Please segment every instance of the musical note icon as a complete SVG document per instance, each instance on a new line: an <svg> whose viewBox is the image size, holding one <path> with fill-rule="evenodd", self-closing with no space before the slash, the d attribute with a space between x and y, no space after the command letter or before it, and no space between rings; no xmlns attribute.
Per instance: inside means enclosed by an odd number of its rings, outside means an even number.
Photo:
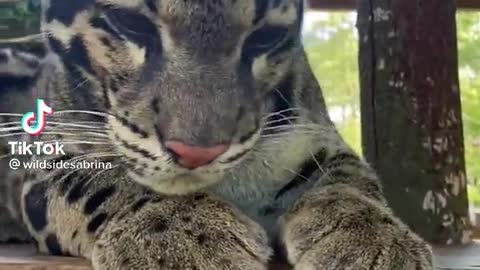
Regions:
<svg viewBox="0 0 480 270"><path fill-rule="evenodd" d="M24 131L31 135L40 135L43 131L46 125L46 115L53 115L54 111L51 107L47 106L43 99L37 99L36 106L36 113L33 112L29 112L23 115L21 122L22 127ZM31 127L31 122L36 119L35 124Z"/></svg>

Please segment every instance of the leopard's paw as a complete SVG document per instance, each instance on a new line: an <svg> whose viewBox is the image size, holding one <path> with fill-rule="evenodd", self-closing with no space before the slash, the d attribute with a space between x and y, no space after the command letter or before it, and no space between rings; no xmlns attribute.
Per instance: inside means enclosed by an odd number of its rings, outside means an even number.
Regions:
<svg viewBox="0 0 480 270"><path fill-rule="evenodd" d="M377 203L348 192L331 192L311 199L307 202L300 202L299 206L283 218L282 231L283 243L286 248L289 260L296 270L338 270L342 269L389 270L428 270L433 269L431 251L428 245L391 214L389 210Z"/></svg>
<svg viewBox="0 0 480 270"><path fill-rule="evenodd" d="M148 202L139 209L132 210L130 215L117 220L112 220L112 225L107 228L94 246L92 262L95 269L126 269L151 270L156 269L235 270L266 270L266 266L271 253L268 243L267 236L260 226L240 214L227 204L205 195L194 195L187 197L177 197L165 198L160 201Z"/></svg>

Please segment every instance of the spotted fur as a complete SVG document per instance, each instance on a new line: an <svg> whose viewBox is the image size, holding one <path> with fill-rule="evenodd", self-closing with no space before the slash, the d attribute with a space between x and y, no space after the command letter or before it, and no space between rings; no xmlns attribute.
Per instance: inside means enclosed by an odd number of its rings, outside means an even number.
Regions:
<svg viewBox="0 0 480 270"><path fill-rule="evenodd" d="M296 269L432 269L431 253L427 245L392 214L383 197L381 187L373 170L352 151L339 135L327 114L319 86L313 75L302 47L300 32L304 7L302 0L69 0L43 0L42 28L48 52L44 59L26 69L35 84L28 96L44 98L56 111L43 135L32 140L68 142L65 156L36 156L31 158L54 162L95 159L111 162L114 169L41 170L31 171L14 186L23 190L18 202L23 210L23 220L40 251L54 255L82 256L90 259L95 269L265 269L273 255L283 256ZM172 139L191 145L205 147L227 144L229 149L210 164L194 169L185 169L164 144Z"/></svg>

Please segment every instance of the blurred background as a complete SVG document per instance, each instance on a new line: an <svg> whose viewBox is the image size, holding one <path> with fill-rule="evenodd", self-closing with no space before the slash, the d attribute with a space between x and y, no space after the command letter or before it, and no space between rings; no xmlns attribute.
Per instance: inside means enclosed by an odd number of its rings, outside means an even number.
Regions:
<svg viewBox="0 0 480 270"><path fill-rule="evenodd" d="M337 125L345 139L351 144L358 153L362 154L360 114L360 93L358 63L358 34L356 26L357 12L309 11L306 15L304 30L304 43L308 53L312 67L322 86L329 108L330 115ZM459 61L459 68L464 136L469 201L471 206L480 208L480 10L476 11L461 11L457 13L457 29Z"/></svg>

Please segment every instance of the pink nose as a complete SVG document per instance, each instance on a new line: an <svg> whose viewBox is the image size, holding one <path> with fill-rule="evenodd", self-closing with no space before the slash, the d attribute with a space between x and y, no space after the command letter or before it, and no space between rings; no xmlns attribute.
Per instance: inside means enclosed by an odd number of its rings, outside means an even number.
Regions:
<svg viewBox="0 0 480 270"><path fill-rule="evenodd" d="M166 148L172 152L177 156L177 161L179 165L185 168L190 169L194 169L206 165L210 163L217 158L222 154L226 152L229 146L227 145L218 145L211 147L201 147L188 145L183 143L179 141L167 141L165 144Z"/></svg>

